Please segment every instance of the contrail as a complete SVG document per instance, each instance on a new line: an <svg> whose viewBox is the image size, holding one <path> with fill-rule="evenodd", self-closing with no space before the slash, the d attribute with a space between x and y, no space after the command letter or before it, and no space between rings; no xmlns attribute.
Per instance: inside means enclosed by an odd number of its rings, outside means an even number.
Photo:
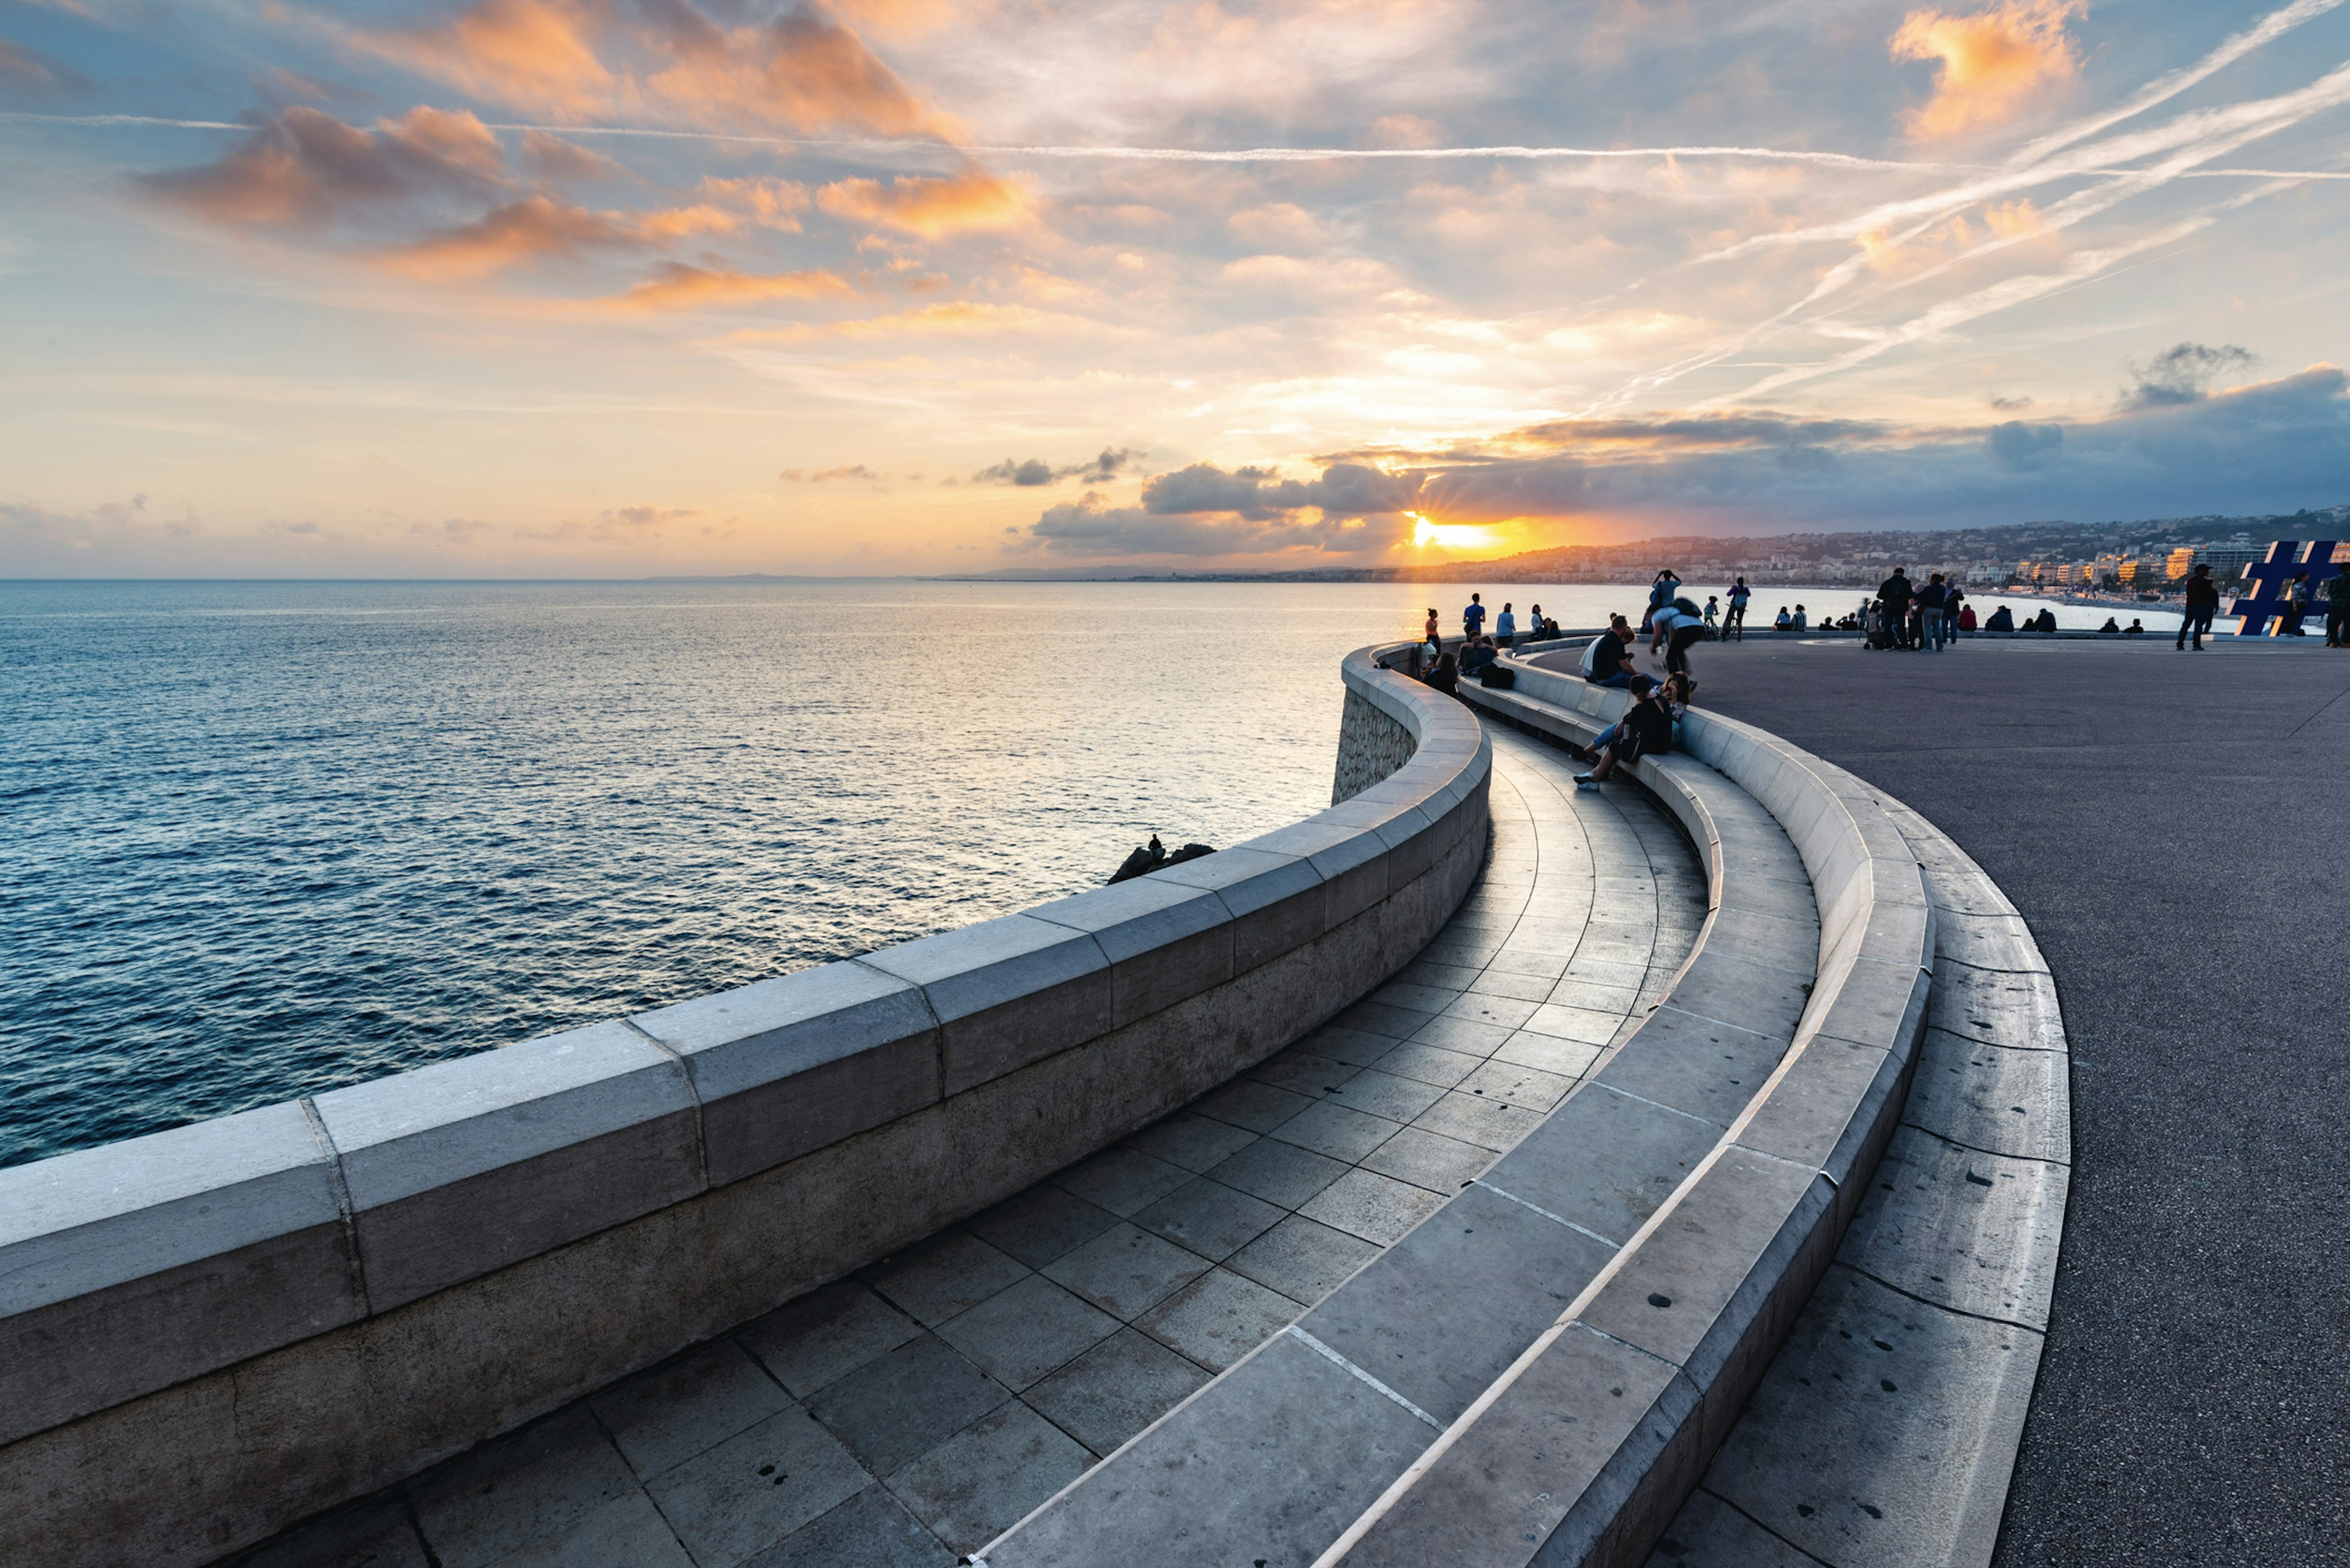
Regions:
<svg viewBox="0 0 2350 1568"><path fill-rule="evenodd" d="M1506 145L1409 149L1293 148L1265 147L1229 150L1108 145L964 144L877 139L811 139L661 128L484 121L484 128L495 131L536 132L577 137L619 137L800 148L871 151L922 150L1003 158L1245 163L1261 162L1400 160L1611 160L1709 159L1805 162L1826 167L1872 171L1979 171L1991 165L1881 159L1836 152L1733 146L1674 146L1624 148L1553 147ZM251 130L258 128L248 123L124 114L70 116L0 110L0 120L98 128L132 126L221 130Z"/></svg>

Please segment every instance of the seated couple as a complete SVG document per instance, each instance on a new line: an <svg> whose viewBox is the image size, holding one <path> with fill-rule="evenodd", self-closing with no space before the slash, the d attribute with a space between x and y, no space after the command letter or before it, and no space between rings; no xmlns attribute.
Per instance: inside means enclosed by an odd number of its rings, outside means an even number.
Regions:
<svg viewBox="0 0 2350 1568"><path fill-rule="evenodd" d="M1635 701L1620 720L1597 739L1597 760L1590 772L1575 775L1577 788L1595 790L1619 766L1646 754L1661 754L1672 749L1675 724L1687 708L1689 693L1686 677L1676 674L1661 688L1648 676L1636 674L1627 682Z"/></svg>

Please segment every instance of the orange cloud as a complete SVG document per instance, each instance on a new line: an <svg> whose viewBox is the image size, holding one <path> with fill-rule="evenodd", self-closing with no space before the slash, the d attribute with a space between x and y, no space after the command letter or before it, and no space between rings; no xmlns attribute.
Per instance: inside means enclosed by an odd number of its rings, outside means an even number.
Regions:
<svg viewBox="0 0 2350 1568"><path fill-rule="evenodd" d="M895 337L978 337L1070 329L1097 331L1094 324L1078 317L1022 306L965 301L942 304L888 316L821 324L743 330L733 335L733 341L747 344L785 344L808 342L825 338L867 340Z"/></svg>
<svg viewBox="0 0 2350 1568"><path fill-rule="evenodd" d="M697 192L712 202L743 211L759 226L796 234L801 227L796 214L808 209L810 199L806 187L795 182L758 177L734 178L704 177L696 187Z"/></svg>
<svg viewBox="0 0 2350 1568"><path fill-rule="evenodd" d="M1894 59L1939 61L1933 99L1904 117L1911 135L1922 138L1943 138L2008 117L2033 91L2074 78L2080 69L2077 51L2064 28L2070 18L2086 13L2085 0L2009 0L1992 9L1963 16L1927 9L1910 12L1889 43Z"/></svg>
<svg viewBox="0 0 2350 1568"><path fill-rule="evenodd" d="M851 293L848 284L837 275L825 271L808 271L772 275L752 275L670 263L659 269L654 276L608 303L608 308L631 314L740 306L780 299L801 299Z"/></svg>
<svg viewBox="0 0 2350 1568"><path fill-rule="evenodd" d="M2041 232L2044 226L2043 214L2030 199L2019 199L2014 202L1992 205L1985 210L1985 221L1994 233L2003 237L2019 237Z"/></svg>
<svg viewBox="0 0 2350 1568"><path fill-rule="evenodd" d="M313 109L294 106L264 125L213 164L146 176L146 186L216 223L260 226L322 223L351 208L392 202L435 192L477 192L504 183L503 155L495 136L471 114L422 108L365 130Z"/></svg>
<svg viewBox="0 0 2350 1568"><path fill-rule="evenodd" d="M409 276L439 282L472 280L530 262L577 255L588 251L655 247L695 234L733 230L740 222L734 215L708 205L638 213L594 212L544 196L534 196L495 207L479 220L378 254L379 264Z"/></svg>
<svg viewBox="0 0 2350 1568"><path fill-rule="evenodd" d="M727 26L684 0L479 0L445 24L414 29L356 30L347 35L354 47L439 78L476 96L572 121L609 114L656 114L702 124L761 123L803 131L845 129L889 135L941 133L942 124L856 36L819 6L805 7L773 20Z"/></svg>
<svg viewBox="0 0 2350 1568"><path fill-rule="evenodd" d="M826 185L816 194L817 204L830 213L893 228L931 240L958 232L1005 228L1024 221L1028 211L1025 194L1016 184L975 170L950 177L898 176L888 183L857 177Z"/></svg>

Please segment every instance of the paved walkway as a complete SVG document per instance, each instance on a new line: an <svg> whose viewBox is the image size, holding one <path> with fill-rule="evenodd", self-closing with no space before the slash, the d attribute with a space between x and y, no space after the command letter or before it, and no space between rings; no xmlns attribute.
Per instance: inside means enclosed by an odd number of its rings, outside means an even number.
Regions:
<svg viewBox="0 0 2350 1568"><path fill-rule="evenodd" d="M2350 1563L2350 1359L2345 1359L2344 1260L2350 1259L2350 1027L2345 1026L2345 931L2350 928L2343 808L2350 769L2350 655L2316 645L2221 643L2199 656L2153 638L2143 644L1965 642L1946 654L1892 654L1763 639L1695 650L1701 701L1835 761L1912 805L1969 851L2021 909L2054 971L2071 1047L2074 1173L2048 1341L1995 1562L2003 1568Z"/></svg>
<svg viewBox="0 0 2350 1568"><path fill-rule="evenodd" d="M1656 1001L1690 949L1707 905L1701 869L1675 826L1635 792L1575 793L1565 754L1497 729L1493 847L1484 874L1448 928L1401 976L1310 1038L1140 1134L950 1231L251 1556L247 1568L945 1568L993 1537L1320 1299L1514 1145Z"/></svg>

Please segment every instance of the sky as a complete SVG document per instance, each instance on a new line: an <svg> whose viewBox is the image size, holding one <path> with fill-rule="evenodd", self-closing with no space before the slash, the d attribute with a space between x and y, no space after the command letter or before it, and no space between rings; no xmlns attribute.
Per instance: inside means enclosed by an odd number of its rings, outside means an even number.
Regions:
<svg viewBox="0 0 2350 1568"><path fill-rule="evenodd" d="M1671 534L1746 535L2280 512L2350 501L2350 5L2033 0L1948 9L1873 0L0 0L0 576L541 576L1288 569L1418 563Z"/></svg>

